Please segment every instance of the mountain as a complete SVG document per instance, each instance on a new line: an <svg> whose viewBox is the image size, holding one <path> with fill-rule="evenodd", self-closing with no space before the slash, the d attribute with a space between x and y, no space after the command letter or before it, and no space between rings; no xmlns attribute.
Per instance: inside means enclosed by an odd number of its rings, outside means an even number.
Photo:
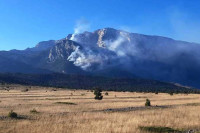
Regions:
<svg viewBox="0 0 200 133"><path fill-rule="evenodd" d="M54 73L52 72L67 74L71 74L88 75L109 77L116 78L140 78L170 82L183 84L184 85L196 87L200 87L200 44L174 40L170 38L158 36L153 36L127 32L122 30L118 30L111 28L103 28L105 29L100 29L93 32L85 32L78 34L69 34L65 38L58 40L43 41L37 44L36 47L23 50L0 51L0 72L6 72L17 73L17 72L30 74L35 73L39 74L44 73Z"/></svg>

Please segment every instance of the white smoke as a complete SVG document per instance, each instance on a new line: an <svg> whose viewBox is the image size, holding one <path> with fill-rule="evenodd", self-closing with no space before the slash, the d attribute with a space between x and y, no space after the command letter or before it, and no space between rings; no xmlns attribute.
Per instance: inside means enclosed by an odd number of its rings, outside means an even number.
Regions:
<svg viewBox="0 0 200 133"><path fill-rule="evenodd" d="M117 55L120 56L125 56L125 55L124 51L123 51L119 49L120 45L122 45L122 43L126 41L125 40L123 37L118 37L117 39L112 42L108 41L105 41L105 43L108 47L109 50L116 52Z"/></svg>
<svg viewBox="0 0 200 133"><path fill-rule="evenodd" d="M131 44L130 43L130 38L128 33L127 32L123 32L121 31L115 40L103 40L105 44L105 46L104 48L100 47L91 47L91 45L84 45L84 48L77 47L75 51L68 57L68 60L73 62L74 64L75 65L80 67L85 70L87 70L95 64L98 66L97 69L108 67L121 63L122 59L125 60L129 60L126 58L128 55L132 55L132 56L136 54L136 50L135 45ZM113 65L113 61L115 62ZM95 46L96 44L92 45Z"/></svg>
<svg viewBox="0 0 200 133"><path fill-rule="evenodd" d="M176 59L184 57L184 54L189 55L192 53L196 55L200 58L200 54L198 52L199 46L194 46L190 44L186 44L180 41L175 41L171 39L163 37L157 37L157 39L154 37L137 34L133 34L123 31L116 31L112 33L112 30L108 31L105 31L105 33L108 32L105 38L101 37L101 39L105 46L99 48L97 44L90 44L90 41L94 39L89 37L85 40L79 44L85 44L80 48L79 46L68 58L68 60L73 62L75 65L80 67L85 70L93 70L94 66L98 69L115 66L116 65L124 67L125 66L131 68L135 62L140 61L138 62L148 61L157 62L167 64L173 64ZM74 34L78 38L79 37L76 33L79 33L80 29L85 29L83 28L77 28ZM75 39L74 36L73 36L72 40ZM78 27L84 27L83 25ZM111 37L109 36L111 32Z"/></svg>
<svg viewBox="0 0 200 133"><path fill-rule="evenodd" d="M88 21L84 19L79 19L81 20L78 20L76 25L74 29L74 34L71 35L73 36L69 39L75 41L76 41L76 35L85 31L88 31L90 28L89 22Z"/></svg>
<svg viewBox="0 0 200 133"><path fill-rule="evenodd" d="M73 61L74 65L79 66L84 70L86 70L94 64L98 64L99 66L97 67L103 67L104 61L105 61L109 58L106 56L102 55L98 53L96 53L90 49L87 49L89 48L83 50L82 48L80 51L80 47L77 47L74 52L72 52L70 56L68 58L69 61Z"/></svg>
<svg viewBox="0 0 200 133"><path fill-rule="evenodd" d="M137 54L137 49L134 43L131 43L130 36L127 32L124 32L122 30L116 40L112 41L108 40L105 40L105 43L108 49L116 53L116 55L118 55L120 57L124 57L129 55L136 56Z"/></svg>

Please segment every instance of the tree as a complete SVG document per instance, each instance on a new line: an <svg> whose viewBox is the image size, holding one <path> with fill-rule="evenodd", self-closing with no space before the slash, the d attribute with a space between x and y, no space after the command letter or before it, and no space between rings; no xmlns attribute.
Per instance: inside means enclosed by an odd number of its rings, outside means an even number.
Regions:
<svg viewBox="0 0 200 133"><path fill-rule="evenodd" d="M146 99L145 107L146 106L151 106L151 103L149 99Z"/></svg>
<svg viewBox="0 0 200 133"><path fill-rule="evenodd" d="M95 95L94 99L98 100L102 100L103 97L101 91L102 93L102 90L98 88L97 87L94 91L94 95Z"/></svg>
<svg viewBox="0 0 200 133"><path fill-rule="evenodd" d="M173 96L173 92L169 92L170 95Z"/></svg>

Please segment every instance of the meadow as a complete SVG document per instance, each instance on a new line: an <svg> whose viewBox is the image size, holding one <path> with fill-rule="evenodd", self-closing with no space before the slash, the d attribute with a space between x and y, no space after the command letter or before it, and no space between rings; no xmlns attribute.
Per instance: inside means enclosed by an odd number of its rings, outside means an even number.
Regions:
<svg viewBox="0 0 200 133"><path fill-rule="evenodd" d="M8 85L0 86L0 133L136 133L159 132L165 132L157 128L169 128L174 131L170 132L197 132L200 128L200 94L175 94L171 95L166 93L147 93L125 92L121 92L107 91L109 95L105 95L105 91L102 92L103 96L103 100L95 100L93 92L89 90L75 90L34 86ZM8 117L8 113L12 110L18 114L18 118L12 118ZM144 107L147 97L151 102L152 107Z"/></svg>

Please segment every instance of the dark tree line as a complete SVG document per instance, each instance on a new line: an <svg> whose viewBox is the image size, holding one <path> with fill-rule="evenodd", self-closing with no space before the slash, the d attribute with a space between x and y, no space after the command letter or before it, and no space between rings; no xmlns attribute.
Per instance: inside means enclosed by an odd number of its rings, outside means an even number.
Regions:
<svg viewBox="0 0 200 133"><path fill-rule="evenodd" d="M115 91L122 91L143 92L151 92L158 93L162 92L169 93L200 93L200 90L192 88L188 88L174 85L174 84L153 80L149 80L137 78L112 78L95 76L81 75L68 75L55 73L51 74L13 74L7 73L5 74L0 74L0 83L4 84L7 83L11 84L34 85L42 86L57 87L75 89L92 89L95 87L97 87L102 90Z"/></svg>

